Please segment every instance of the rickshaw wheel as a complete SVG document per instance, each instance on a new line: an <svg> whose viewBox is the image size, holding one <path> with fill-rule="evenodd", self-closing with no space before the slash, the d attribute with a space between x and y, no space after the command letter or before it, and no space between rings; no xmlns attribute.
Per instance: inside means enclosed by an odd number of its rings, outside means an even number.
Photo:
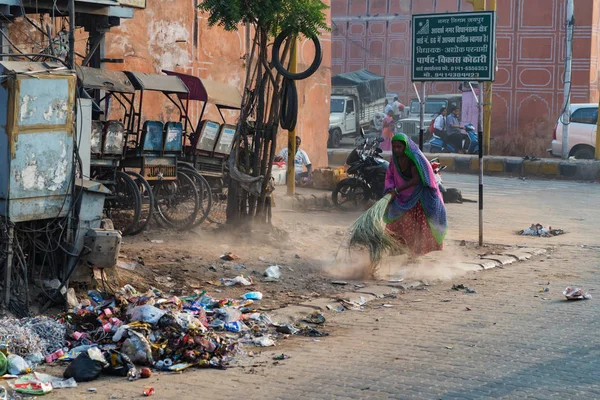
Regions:
<svg viewBox="0 0 600 400"><path fill-rule="evenodd" d="M218 190L212 191L212 206L208 218L209 221L216 224L225 224L227 219L227 207L228 187L224 184L223 180L220 180Z"/></svg>
<svg viewBox="0 0 600 400"><path fill-rule="evenodd" d="M136 185L141 195L141 208L140 219L134 228L131 234L134 235L145 231L153 216L154 212L154 195L150 185L143 176L136 172L130 171L124 171L133 178Z"/></svg>
<svg viewBox="0 0 600 400"><path fill-rule="evenodd" d="M114 183L105 184L112 193L112 195L108 196L105 202L105 210L107 217L111 219L115 228L121 231L123 235L130 235L134 234L135 228L138 224L140 220L141 208L142 202L140 190L134 180L128 175L121 171L116 171Z"/></svg>
<svg viewBox="0 0 600 400"><path fill-rule="evenodd" d="M187 174L187 172L177 171L177 181L159 181L154 185L153 190L155 201L155 208L157 212L157 218L167 227L179 230L186 230L193 227L200 207L200 201L197 189L193 181Z"/></svg>
<svg viewBox="0 0 600 400"><path fill-rule="evenodd" d="M189 176L193 181L197 189L200 202L200 209L197 217L193 224L193 228L202 224L207 219L212 208L212 202L213 202L211 189L207 180L196 170L191 167L186 166L179 169L182 172Z"/></svg>

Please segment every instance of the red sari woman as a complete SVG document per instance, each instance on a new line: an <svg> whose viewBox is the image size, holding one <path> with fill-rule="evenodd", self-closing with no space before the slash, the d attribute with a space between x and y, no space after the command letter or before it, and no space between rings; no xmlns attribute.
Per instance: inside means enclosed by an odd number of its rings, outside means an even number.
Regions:
<svg viewBox="0 0 600 400"><path fill-rule="evenodd" d="M392 139L392 160L387 171L385 183L386 193L392 193L392 198L386 211L385 220L388 230L394 237L408 248L413 256L418 256L442 249L447 229L446 210L431 165L415 143L403 134L397 134Z"/></svg>

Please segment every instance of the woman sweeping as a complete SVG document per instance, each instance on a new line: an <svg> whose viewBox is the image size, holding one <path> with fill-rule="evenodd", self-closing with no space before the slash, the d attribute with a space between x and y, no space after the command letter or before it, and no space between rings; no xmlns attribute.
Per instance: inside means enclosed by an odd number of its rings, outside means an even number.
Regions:
<svg viewBox="0 0 600 400"><path fill-rule="evenodd" d="M398 134L392 137L392 159L386 174L385 189L392 196L386 210L384 219L388 232L398 241L406 246L415 257L443 248L443 241L447 231L446 210L431 165L415 143L403 134Z"/></svg>

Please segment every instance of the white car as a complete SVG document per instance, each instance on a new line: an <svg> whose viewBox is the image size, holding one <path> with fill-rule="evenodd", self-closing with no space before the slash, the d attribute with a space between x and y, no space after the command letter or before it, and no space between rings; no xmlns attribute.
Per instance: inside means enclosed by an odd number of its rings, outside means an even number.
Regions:
<svg viewBox="0 0 600 400"><path fill-rule="evenodd" d="M594 159L595 148L596 144L596 127L598 116L598 103L571 104L571 118L569 126L568 139L569 157L573 157L577 159ZM552 148L550 151L553 156L558 157L562 157L562 140L563 124L560 117L554 129L554 139L552 142Z"/></svg>

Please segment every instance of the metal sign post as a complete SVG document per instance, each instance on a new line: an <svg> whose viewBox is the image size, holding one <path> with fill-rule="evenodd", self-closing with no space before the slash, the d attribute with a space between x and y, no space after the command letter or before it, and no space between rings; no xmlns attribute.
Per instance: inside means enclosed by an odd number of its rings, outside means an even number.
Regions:
<svg viewBox="0 0 600 400"><path fill-rule="evenodd" d="M425 86L425 82L421 82L421 96L417 95L419 99L420 107L420 116L419 145L419 149L423 152L424 138L424 128L425 130L424 123L425 105L426 99ZM416 85L415 88L416 90Z"/></svg>
<svg viewBox="0 0 600 400"><path fill-rule="evenodd" d="M483 110L484 82L490 82L494 80L495 68L495 21L496 15L494 11L485 11L481 12L453 13L414 15L412 21L412 65L411 74L413 82L442 81L478 81L480 94L476 95L471 84L470 85L478 105L479 179L479 245L483 246L483 168L484 164L483 155L484 151L483 134ZM420 145L422 145L423 125L423 118L421 118ZM424 104L420 107L422 114Z"/></svg>

